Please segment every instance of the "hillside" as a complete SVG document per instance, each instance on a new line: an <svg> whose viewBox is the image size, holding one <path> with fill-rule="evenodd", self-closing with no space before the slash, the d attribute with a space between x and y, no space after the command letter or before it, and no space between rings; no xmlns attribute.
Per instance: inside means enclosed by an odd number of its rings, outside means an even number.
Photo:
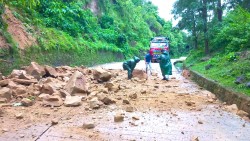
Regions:
<svg viewBox="0 0 250 141"><path fill-rule="evenodd" d="M20 67L20 66L29 64L32 60L40 63L54 66L63 65L69 65L73 66L86 65L86 66L108 62L123 60L135 55L142 57L148 49L150 37L158 36L168 36L171 40L171 53L173 57L178 56L186 52L183 50L184 46L185 34L176 29L173 29L171 22L165 21L158 16L157 8L150 2L143 0L117 0L113 1L107 0L103 1L95 0L74 0L61 2L57 0L48 0L30 1L22 1L10 0L0 4L2 8L1 15L1 49L1 58L13 64L1 64L1 68L6 68L11 69ZM0 71L5 73L7 71L2 69ZM10 48L6 51L7 46ZM99 55L101 52L104 56Z"/></svg>

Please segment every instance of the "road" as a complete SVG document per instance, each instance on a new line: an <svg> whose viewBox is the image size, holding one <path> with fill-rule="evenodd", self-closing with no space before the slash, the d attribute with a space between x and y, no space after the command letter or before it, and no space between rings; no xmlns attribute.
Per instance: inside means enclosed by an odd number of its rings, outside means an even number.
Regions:
<svg viewBox="0 0 250 141"><path fill-rule="evenodd" d="M115 104L105 105L99 109L90 109L87 102L84 101L82 105L78 107L41 107L39 102L30 107L10 107L6 109L6 114L0 118L2 133L0 133L0 141L17 140L59 141L66 140L78 141L111 140L137 140L150 141L154 140L159 141L188 141L192 140L209 141L249 141L250 137L250 122L236 114L237 110L232 109L231 106L224 103L216 99L215 95L205 90L189 80L183 77L174 69L169 81L163 81L159 72L159 64L155 63L152 64L154 73L158 73L158 75L151 76L145 81L140 81L135 79L131 80L126 79L126 72L123 72L121 62L101 65L102 68L109 69L118 76L112 80L125 88L115 93L109 93L107 95L117 100ZM118 113L124 114L124 121L120 122L114 122L114 116ZM82 123L94 123L95 128L91 129L82 129ZM24 119L17 120L14 115L18 112L24 113ZM145 65L141 60L135 69L144 69ZM51 125L51 120L58 119L58 125ZM128 99L130 103L127 105L123 103L123 99ZM137 98L130 98L130 94L136 94ZM128 106L133 107L133 111L126 110Z"/></svg>

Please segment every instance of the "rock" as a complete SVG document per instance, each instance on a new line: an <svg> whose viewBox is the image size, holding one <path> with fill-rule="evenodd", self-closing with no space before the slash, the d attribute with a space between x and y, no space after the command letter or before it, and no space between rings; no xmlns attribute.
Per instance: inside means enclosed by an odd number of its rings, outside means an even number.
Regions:
<svg viewBox="0 0 250 141"><path fill-rule="evenodd" d="M195 105L195 102L191 101L185 101L185 102L187 106L191 106Z"/></svg>
<svg viewBox="0 0 250 141"><path fill-rule="evenodd" d="M199 124L203 124L203 123L200 119L198 122Z"/></svg>
<svg viewBox="0 0 250 141"><path fill-rule="evenodd" d="M80 106L81 105L81 101L82 97L76 96L66 96L66 98L64 102L64 105L67 107L73 107Z"/></svg>
<svg viewBox="0 0 250 141"><path fill-rule="evenodd" d="M24 76L26 73L26 71L24 70L16 70L14 69L11 74L10 74L8 78L17 78L21 75L23 74Z"/></svg>
<svg viewBox="0 0 250 141"><path fill-rule="evenodd" d="M6 128L2 128L2 132L8 132L10 130Z"/></svg>
<svg viewBox="0 0 250 141"><path fill-rule="evenodd" d="M125 99L123 100L123 104L130 104L129 100Z"/></svg>
<svg viewBox="0 0 250 141"><path fill-rule="evenodd" d="M29 75L25 73L23 73L17 77L19 78L17 79L24 79L29 80L34 79L34 77Z"/></svg>
<svg viewBox="0 0 250 141"><path fill-rule="evenodd" d="M105 82L105 87L108 88L109 91L111 91L113 86L114 86L113 82L107 82L106 84Z"/></svg>
<svg viewBox="0 0 250 141"><path fill-rule="evenodd" d="M211 69L213 65L209 64L205 66L205 70L207 70Z"/></svg>
<svg viewBox="0 0 250 141"><path fill-rule="evenodd" d="M3 80L3 76L1 72L0 75L0 80Z"/></svg>
<svg viewBox="0 0 250 141"><path fill-rule="evenodd" d="M199 141L199 138L197 137L192 137L191 141Z"/></svg>
<svg viewBox="0 0 250 141"><path fill-rule="evenodd" d="M147 93L146 89L142 89L141 92L141 94L146 94Z"/></svg>
<svg viewBox="0 0 250 141"><path fill-rule="evenodd" d="M132 119L137 120L141 119L137 116L132 116Z"/></svg>
<svg viewBox="0 0 250 141"><path fill-rule="evenodd" d="M106 105L108 105L116 103L116 101L107 97L104 97L103 101L102 99L101 101Z"/></svg>
<svg viewBox="0 0 250 141"><path fill-rule="evenodd" d="M43 105L46 106L58 107L62 105L63 103L62 99L58 96L57 95L55 96L47 95L49 96L44 96L43 99Z"/></svg>
<svg viewBox="0 0 250 141"><path fill-rule="evenodd" d="M54 88L52 84L44 84L43 86L42 84L41 93L49 94L52 94L57 92L56 88Z"/></svg>
<svg viewBox="0 0 250 141"><path fill-rule="evenodd" d="M99 98L96 97L92 98L89 102L91 110L92 109L96 109L101 108L99 107L103 104L97 99Z"/></svg>
<svg viewBox="0 0 250 141"><path fill-rule="evenodd" d="M27 92L27 88L21 85L22 86L20 86L13 90L13 95L18 96L25 94Z"/></svg>
<svg viewBox="0 0 250 141"><path fill-rule="evenodd" d="M28 85L39 82L35 79L27 80L23 79L19 79L15 78L17 79L11 79L15 82L23 85Z"/></svg>
<svg viewBox="0 0 250 141"><path fill-rule="evenodd" d="M8 102L7 98L0 98L0 104L3 103L7 103Z"/></svg>
<svg viewBox="0 0 250 141"><path fill-rule="evenodd" d="M19 87L18 86L15 82L11 81L7 81L9 82L7 87L11 89L15 89Z"/></svg>
<svg viewBox="0 0 250 141"><path fill-rule="evenodd" d="M43 93L41 94L36 98L40 101L44 99L47 99L45 98L51 96L49 94L45 94Z"/></svg>
<svg viewBox="0 0 250 141"><path fill-rule="evenodd" d="M131 106L127 106L129 107L126 107L125 111L128 112L133 112L134 110L135 109Z"/></svg>
<svg viewBox="0 0 250 141"><path fill-rule="evenodd" d="M8 79L4 79L6 80L0 80L0 85L1 87L5 87L9 84L10 80Z"/></svg>
<svg viewBox="0 0 250 141"><path fill-rule="evenodd" d="M203 62L206 61L207 61L211 58L207 56L202 58L199 60Z"/></svg>
<svg viewBox="0 0 250 141"><path fill-rule="evenodd" d="M57 72L53 67L46 65L45 64L45 69L44 67L46 74L46 76L54 77L58 77L58 73Z"/></svg>
<svg viewBox="0 0 250 141"><path fill-rule="evenodd" d="M236 114L240 116L241 117L246 117L250 115L246 112L242 110L238 110Z"/></svg>
<svg viewBox="0 0 250 141"><path fill-rule="evenodd" d="M190 77L191 76L189 71L185 69L182 71L182 76L186 78Z"/></svg>
<svg viewBox="0 0 250 141"><path fill-rule="evenodd" d="M5 98L9 101L10 101L12 97L12 93L11 89L7 88L8 87L4 87L0 89L0 98Z"/></svg>
<svg viewBox="0 0 250 141"><path fill-rule="evenodd" d="M33 105L33 101L27 98L23 98L21 102L23 106L32 106Z"/></svg>
<svg viewBox="0 0 250 141"><path fill-rule="evenodd" d="M95 124L90 122L91 123L85 123L81 126L85 129L93 129L95 126Z"/></svg>
<svg viewBox="0 0 250 141"><path fill-rule="evenodd" d="M245 79L245 76L242 75L242 76L237 77L234 83L236 84L240 84L244 83Z"/></svg>
<svg viewBox="0 0 250 141"><path fill-rule="evenodd" d="M142 70L138 70L136 69L134 70L132 76L133 74L133 78L134 77L141 79L139 80L148 79L148 75Z"/></svg>
<svg viewBox="0 0 250 141"><path fill-rule="evenodd" d="M84 93L88 91L88 87L87 84L86 79L81 72L77 71L75 71L75 72L71 77L69 81L67 83L64 88L66 91L72 95L74 95L76 93Z"/></svg>
<svg viewBox="0 0 250 141"><path fill-rule="evenodd" d="M52 125L54 125L58 124L59 120L57 119L52 119L51 122Z"/></svg>
<svg viewBox="0 0 250 141"><path fill-rule="evenodd" d="M246 82L246 87L249 88L250 88L250 82L248 82L247 84Z"/></svg>
<svg viewBox="0 0 250 141"><path fill-rule="evenodd" d="M93 70L93 75L94 79L100 82L106 82L110 80L112 76L111 73L110 73L105 70L101 68L97 68Z"/></svg>
<svg viewBox="0 0 250 141"><path fill-rule="evenodd" d="M28 74L29 74L38 80L40 80L42 77L43 76L46 74L45 70L43 66L41 66L35 62L31 62L31 65L25 68L25 69L27 73Z"/></svg>
<svg viewBox="0 0 250 141"><path fill-rule="evenodd" d="M137 94L135 93L132 94L131 95L130 93L129 98L134 99L138 98L137 97Z"/></svg>
<svg viewBox="0 0 250 141"><path fill-rule="evenodd" d="M24 114L20 113L15 115L16 117L16 119L23 119L23 115Z"/></svg>
<svg viewBox="0 0 250 141"><path fill-rule="evenodd" d="M121 114L119 113L115 115L114 118L114 122L120 122L124 121L124 116Z"/></svg>
<svg viewBox="0 0 250 141"><path fill-rule="evenodd" d="M230 112L237 113L238 109L237 105L235 104L231 104L233 105L226 106L226 109Z"/></svg>

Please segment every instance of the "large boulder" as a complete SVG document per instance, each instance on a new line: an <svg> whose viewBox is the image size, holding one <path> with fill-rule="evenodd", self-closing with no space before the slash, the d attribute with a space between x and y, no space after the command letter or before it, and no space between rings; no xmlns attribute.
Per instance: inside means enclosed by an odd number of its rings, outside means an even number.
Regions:
<svg viewBox="0 0 250 141"><path fill-rule="evenodd" d="M76 96L66 96L66 98L64 102L64 105L67 107L73 107L80 106L81 105L81 101L82 97Z"/></svg>
<svg viewBox="0 0 250 141"><path fill-rule="evenodd" d="M138 69L134 70L132 76L133 74L133 78L134 77L141 79L141 80L146 79L148 78L147 74L142 70L136 70Z"/></svg>
<svg viewBox="0 0 250 141"><path fill-rule="evenodd" d="M35 62L31 62L31 65L25 68L25 69L27 73L28 74L32 75L34 77L38 80L40 80L42 77L43 76L46 74L45 70L43 66L41 66Z"/></svg>
<svg viewBox="0 0 250 141"><path fill-rule="evenodd" d="M97 68L93 70L93 75L94 79L100 82L106 82L110 80L112 76L110 72L108 72L105 70L101 68Z"/></svg>
<svg viewBox="0 0 250 141"><path fill-rule="evenodd" d="M10 101L12 97L12 93L11 89L7 88L8 87L4 87L0 89L0 98L5 98L9 101Z"/></svg>
<svg viewBox="0 0 250 141"><path fill-rule="evenodd" d="M72 95L76 94L77 93L86 93L88 90L88 88L87 84L86 79L81 72L77 71L75 71L75 72L71 77L69 81L67 83L64 88L66 91Z"/></svg>

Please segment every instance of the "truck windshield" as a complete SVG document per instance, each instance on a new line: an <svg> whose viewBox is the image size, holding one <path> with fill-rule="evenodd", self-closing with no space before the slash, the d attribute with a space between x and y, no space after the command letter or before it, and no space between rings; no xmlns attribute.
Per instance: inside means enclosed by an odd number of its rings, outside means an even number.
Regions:
<svg viewBox="0 0 250 141"><path fill-rule="evenodd" d="M166 42L162 43L151 43L150 48L161 48L168 47L168 43Z"/></svg>

